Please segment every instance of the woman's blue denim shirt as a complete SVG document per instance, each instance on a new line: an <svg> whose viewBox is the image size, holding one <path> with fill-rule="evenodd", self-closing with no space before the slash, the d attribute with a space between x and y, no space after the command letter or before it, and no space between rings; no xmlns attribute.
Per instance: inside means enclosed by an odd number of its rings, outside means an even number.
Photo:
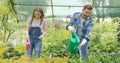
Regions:
<svg viewBox="0 0 120 63"><path fill-rule="evenodd" d="M79 12L74 13L74 15L71 17L70 21L66 27L66 28L68 30L68 26L73 26L73 24L76 30L76 32L78 36L78 33L80 33L81 32L82 33L82 36L79 36L79 38L81 38L81 39L86 39L88 42L91 34L91 35L92 29L94 25L94 23L91 17L88 17L82 24L83 27L81 31L78 31L78 29L79 27L78 26L80 24L80 21L81 21L81 13ZM82 32L81 31L82 31Z"/></svg>

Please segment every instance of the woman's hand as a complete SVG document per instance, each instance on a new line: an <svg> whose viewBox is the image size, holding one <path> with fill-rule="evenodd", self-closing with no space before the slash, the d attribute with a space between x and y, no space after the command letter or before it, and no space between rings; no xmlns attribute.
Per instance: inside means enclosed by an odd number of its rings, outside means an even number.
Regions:
<svg viewBox="0 0 120 63"><path fill-rule="evenodd" d="M39 36L39 40L40 38L41 40L44 35L43 34Z"/></svg>
<svg viewBox="0 0 120 63"><path fill-rule="evenodd" d="M28 33L26 36L27 40L29 37Z"/></svg>

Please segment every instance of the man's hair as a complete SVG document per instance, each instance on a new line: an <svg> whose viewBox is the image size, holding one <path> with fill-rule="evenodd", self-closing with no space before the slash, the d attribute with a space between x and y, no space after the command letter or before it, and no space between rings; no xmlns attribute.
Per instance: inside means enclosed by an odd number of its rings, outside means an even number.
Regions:
<svg viewBox="0 0 120 63"><path fill-rule="evenodd" d="M92 9L92 5L88 4L86 5L85 5L83 9L93 10Z"/></svg>

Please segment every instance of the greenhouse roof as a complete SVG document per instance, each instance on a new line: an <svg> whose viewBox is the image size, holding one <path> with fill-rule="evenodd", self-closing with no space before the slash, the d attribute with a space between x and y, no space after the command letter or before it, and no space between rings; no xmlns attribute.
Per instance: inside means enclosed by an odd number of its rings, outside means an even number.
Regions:
<svg viewBox="0 0 120 63"><path fill-rule="evenodd" d="M53 16L52 13L52 5L53 7L54 16L59 17L63 17L65 18L72 15L74 12L81 12L84 5L90 3L88 4L92 4L94 9L93 10L93 14L91 14L95 17L109 17L107 16L112 17L116 17L120 16L120 11L119 13L120 9L120 6L118 0L113 0L115 1L111 0L12 0L14 4L14 8L17 14L20 18L20 19L27 18L30 16L31 16L32 12L34 9L34 8L39 7L43 8L44 12L46 17L50 17Z"/></svg>

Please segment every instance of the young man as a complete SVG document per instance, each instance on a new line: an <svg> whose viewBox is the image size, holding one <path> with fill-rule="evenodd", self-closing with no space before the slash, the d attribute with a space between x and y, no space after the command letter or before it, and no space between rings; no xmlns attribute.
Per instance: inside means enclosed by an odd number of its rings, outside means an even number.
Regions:
<svg viewBox="0 0 120 63"><path fill-rule="evenodd" d="M92 30L94 24L91 17L90 16L92 12L92 6L89 4L88 4L83 7L85 8L83 8L81 13L79 12L73 13L75 14L71 17L70 21L66 27L66 29L72 32L72 33L75 32L76 32L76 33L80 39L80 43L79 46L81 50L82 57L86 57L87 56L88 42L89 41ZM75 25L74 26L74 27L71 26Z"/></svg>

